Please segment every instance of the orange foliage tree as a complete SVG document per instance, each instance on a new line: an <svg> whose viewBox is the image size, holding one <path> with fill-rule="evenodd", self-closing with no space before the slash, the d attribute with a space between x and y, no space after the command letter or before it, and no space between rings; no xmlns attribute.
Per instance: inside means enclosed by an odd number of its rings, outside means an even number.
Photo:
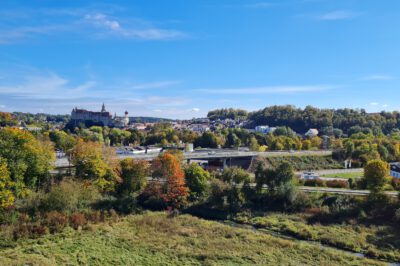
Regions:
<svg viewBox="0 0 400 266"><path fill-rule="evenodd" d="M162 192L161 197L166 203L168 205L173 208L178 209L184 206L186 202L189 191L185 183L184 174L178 157L170 153L165 153L156 158L153 162L153 177L165 181Z"/></svg>

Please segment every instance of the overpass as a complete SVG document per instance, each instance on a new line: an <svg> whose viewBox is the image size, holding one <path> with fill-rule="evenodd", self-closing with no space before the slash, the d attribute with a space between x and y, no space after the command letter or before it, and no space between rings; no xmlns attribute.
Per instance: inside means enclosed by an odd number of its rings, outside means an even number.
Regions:
<svg viewBox="0 0 400 266"><path fill-rule="evenodd" d="M272 151L266 152L244 151L233 150L219 149L213 149L211 150L200 150L192 152L183 152L183 157L187 160L197 160L220 159L237 158L262 156L263 157L271 157L294 156L328 156L332 155L332 151L323 150L313 151ZM156 158L160 153L150 153L148 154L126 155L117 155L121 158L126 158L128 157L137 159L148 160L152 160Z"/></svg>
<svg viewBox="0 0 400 266"><path fill-rule="evenodd" d="M254 158L259 156L264 157L304 156L332 156L332 151L323 150L313 151L272 151L264 152L244 151L221 149L210 149L208 150L200 150L192 152L183 152L183 158L189 162L193 160L221 160L224 165L228 165L234 159L246 159L251 161ZM149 153L147 154L129 154L117 155L118 159L132 158L134 159L151 161L158 157L160 153ZM57 158L55 165L56 169L62 168L66 168L71 166L68 161L66 157Z"/></svg>

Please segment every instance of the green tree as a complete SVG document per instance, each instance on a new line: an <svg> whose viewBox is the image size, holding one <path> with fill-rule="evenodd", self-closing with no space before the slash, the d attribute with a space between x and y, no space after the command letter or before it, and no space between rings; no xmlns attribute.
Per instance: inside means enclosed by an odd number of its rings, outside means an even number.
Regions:
<svg viewBox="0 0 400 266"><path fill-rule="evenodd" d="M250 189L251 178L248 172L240 168L234 167L230 168L225 168L221 175L221 178L227 186L224 192L226 197L227 202L229 207L229 210L233 212L238 211L243 205L246 201L246 197L250 196L249 195Z"/></svg>
<svg viewBox="0 0 400 266"><path fill-rule="evenodd" d="M143 160L135 160L131 158L125 158L120 163L119 175L122 180L118 187L117 191L119 196L127 196L131 195L136 192L140 191L144 189L147 183L147 177L150 176L150 166L148 162Z"/></svg>
<svg viewBox="0 0 400 266"><path fill-rule="evenodd" d="M259 151L260 147L260 146L257 140L253 135L250 139L249 144L250 150L255 151Z"/></svg>
<svg viewBox="0 0 400 266"><path fill-rule="evenodd" d="M61 150L68 154L72 149L76 143L76 139L74 137L63 131L57 130L53 131L52 130L49 134L50 140L55 143L55 146L56 148Z"/></svg>
<svg viewBox="0 0 400 266"><path fill-rule="evenodd" d="M215 134L211 132L205 132L200 136L202 137L197 138L194 144L195 147L201 147L206 148L204 147L211 148L217 148L218 146L218 140Z"/></svg>
<svg viewBox="0 0 400 266"><path fill-rule="evenodd" d="M275 169L271 169L265 165L261 163L258 164L255 172L256 188L258 193L262 193L262 188L267 185L268 193L272 198L280 200L285 204L293 202L297 194L296 191L295 176L293 168L289 163L283 162Z"/></svg>
<svg viewBox="0 0 400 266"><path fill-rule="evenodd" d="M387 148L384 145L380 144L379 146L378 144L378 151L381 158L386 161L387 159L388 161L389 156L389 152Z"/></svg>
<svg viewBox="0 0 400 266"><path fill-rule="evenodd" d="M185 170L185 177L186 185L188 186L189 190L189 199L192 201L200 199L206 195L209 185L208 183L210 179L210 174L200 166L195 163L191 163Z"/></svg>
<svg viewBox="0 0 400 266"><path fill-rule="evenodd" d="M381 160L373 160L368 162L364 169L364 176L367 186L367 188L371 190L371 192L376 193L378 193L382 191L385 184L390 173L389 174L390 170L389 164Z"/></svg>
<svg viewBox="0 0 400 266"><path fill-rule="evenodd" d="M230 131L227 136L226 140L226 144L224 144L228 147L239 147L241 145L241 141L238 137L234 132Z"/></svg>

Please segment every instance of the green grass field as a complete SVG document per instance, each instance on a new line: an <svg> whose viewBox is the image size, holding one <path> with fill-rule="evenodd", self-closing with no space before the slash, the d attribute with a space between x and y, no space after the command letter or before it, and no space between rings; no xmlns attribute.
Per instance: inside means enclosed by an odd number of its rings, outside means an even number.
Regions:
<svg viewBox="0 0 400 266"><path fill-rule="evenodd" d="M318 223L311 224L307 223L307 214L292 214L268 213L263 216L248 217L238 215L237 220L239 222L252 225L258 228L263 228L286 235L301 239L319 242L331 246L360 253L366 254L371 257L382 259L389 261L400 261L400 242L399 240L400 234L397 229L389 226L381 226L357 224L335 223L325 225Z"/></svg>
<svg viewBox="0 0 400 266"><path fill-rule="evenodd" d="M116 222L92 225L81 231L67 229L57 235L47 235L38 239L30 240L19 240L15 248L4 248L0 250L0 265L166 265L383 265L381 262L360 258L350 254L320 247L316 245L283 239L247 229L237 228L215 222L202 220L185 214L175 218L167 218L164 213L148 213L143 215L134 215L128 216Z"/></svg>
<svg viewBox="0 0 400 266"><path fill-rule="evenodd" d="M363 172L353 172L351 173L342 173L326 174L322 175L322 177L333 178L342 178L349 179L360 178L364 176Z"/></svg>

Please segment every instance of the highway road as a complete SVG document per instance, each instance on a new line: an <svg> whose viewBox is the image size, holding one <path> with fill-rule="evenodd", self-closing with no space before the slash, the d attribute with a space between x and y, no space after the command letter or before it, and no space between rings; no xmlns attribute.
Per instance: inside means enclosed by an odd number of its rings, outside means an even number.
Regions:
<svg viewBox="0 0 400 266"><path fill-rule="evenodd" d="M211 159L243 157L256 157L258 156L267 157L296 156L328 156L332 155L332 151L327 151L323 150L317 151L281 151L259 152L248 151L228 150L223 149L219 150L203 150L191 152L184 152L183 155L185 159L195 160L196 159ZM160 153L152 153L148 154L126 155L117 155L121 158L125 158L128 157L140 159L151 160L157 157Z"/></svg>
<svg viewBox="0 0 400 266"><path fill-rule="evenodd" d="M300 189L300 190L305 192L312 193L318 192L323 193L338 194L345 195L349 195L368 196L371 192L367 190L362 190L342 189L333 188L317 187L307 187L303 186L298 188ZM395 191L387 191L386 194L393 197L398 197L399 193Z"/></svg>
<svg viewBox="0 0 400 266"><path fill-rule="evenodd" d="M220 150L214 149L216 150L203 150L191 152L184 152L183 155L185 159L190 160L225 159L224 158L251 157L255 157L259 156L266 157L297 156L328 156L332 155L332 151L284 151L258 152L231 150L222 149ZM129 155L121 154L117 155L120 159L129 158L139 159L146 160L152 160L156 158L160 153L150 153L148 154L127 154ZM56 168L68 167L69 165L68 161L66 157L58 158L55 162Z"/></svg>

